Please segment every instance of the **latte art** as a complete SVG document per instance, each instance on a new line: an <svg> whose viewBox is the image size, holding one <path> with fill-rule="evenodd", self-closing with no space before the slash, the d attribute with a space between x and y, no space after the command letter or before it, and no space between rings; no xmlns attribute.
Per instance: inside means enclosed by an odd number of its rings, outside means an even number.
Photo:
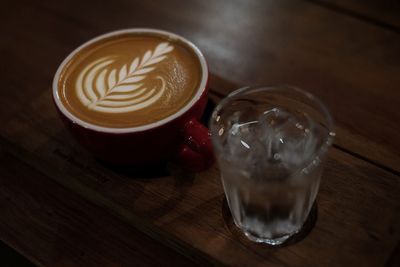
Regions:
<svg viewBox="0 0 400 267"><path fill-rule="evenodd" d="M158 63L164 60L169 52L173 51L173 46L165 42L159 44L153 51L148 49L141 58L137 57L129 64L125 64L118 69L109 67L115 61L110 57L101 58L90 64L80 73L76 82L76 89L79 100L90 109L102 112L114 113L134 111L147 107L157 101L164 93L166 84L165 79L161 76L154 77L160 81L160 87L156 86L152 88L146 87L145 80L148 74L152 72L156 68Z"/></svg>
<svg viewBox="0 0 400 267"><path fill-rule="evenodd" d="M161 120L176 113L192 100L199 88L202 77L202 67L200 61L193 48L183 41L171 38L167 35L145 32L127 33L98 39L85 46L71 56L61 72L58 82L58 95L63 106L72 114L81 120L94 125L116 128L126 128L144 125Z"/></svg>

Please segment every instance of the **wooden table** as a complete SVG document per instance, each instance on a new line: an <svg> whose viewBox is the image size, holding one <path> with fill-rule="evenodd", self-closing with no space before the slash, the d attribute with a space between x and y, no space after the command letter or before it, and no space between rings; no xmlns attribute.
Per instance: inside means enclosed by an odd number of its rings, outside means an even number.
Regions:
<svg viewBox="0 0 400 267"><path fill-rule="evenodd" d="M349 0L298 0L134 1L130 0L98 1L64 0L54 1L4 0L0 9L0 83L0 239L39 266L186 266L207 265L250 266L400 266L400 3L394 0L375 1ZM231 91L242 85L289 83L307 89L324 101L335 117L337 137L329 155L318 197L318 216L315 226L305 238L296 243L280 248L272 248L252 243L241 236L232 224L227 212L217 166L196 175L176 171L155 174L110 168L96 161L73 140L57 117L49 89L55 70L64 57L77 46L94 36L113 30L131 27L149 27L165 29L183 35L198 45L208 60L212 75L210 107Z"/></svg>

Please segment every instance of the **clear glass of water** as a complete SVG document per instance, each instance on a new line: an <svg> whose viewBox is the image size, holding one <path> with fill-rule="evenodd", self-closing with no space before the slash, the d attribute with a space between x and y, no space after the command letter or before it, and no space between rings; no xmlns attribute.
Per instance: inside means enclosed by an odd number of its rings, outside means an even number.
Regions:
<svg viewBox="0 0 400 267"><path fill-rule="evenodd" d="M323 104L315 97L309 93L297 88L289 86L242 88L232 93L220 102L213 112L210 123L213 144L220 169L223 186L229 207L235 223L245 234L252 241L276 245L282 244L290 237L300 231L308 216L317 194L319 187L323 164L327 151L333 140L333 124L331 116Z"/></svg>

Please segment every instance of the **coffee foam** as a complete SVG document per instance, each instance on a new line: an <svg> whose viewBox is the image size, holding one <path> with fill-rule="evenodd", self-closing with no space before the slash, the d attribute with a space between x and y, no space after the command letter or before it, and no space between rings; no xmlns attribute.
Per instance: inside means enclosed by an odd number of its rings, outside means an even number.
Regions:
<svg viewBox="0 0 400 267"><path fill-rule="evenodd" d="M82 104L93 110L109 113L122 113L142 109L154 103L164 94L166 86L166 82L164 77L158 75L152 78L160 80L160 85L152 88L149 88L144 81L158 65L162 61L168 56L167 54L172 51L174 47L166 42L158 44L153 50L147 50L142 57L135 57L129 64L125 64L118 68L112 68L113 59L109 57L104 57L97 60L85 67L79 75L75 86L77 95Z"/></svg>
<svg viewBox="0 0 400 267"><path fill-rule="evenodd" d="M164 118L176 112L192 98L196 92L201 78L201 70L198 58L186 45L180 42L156 35L130 34L104 40L85 48L72 59L61 74L59 84L61 100L68 110L81 119L97 125L109 127L130 127L147 124Z"/></svg>

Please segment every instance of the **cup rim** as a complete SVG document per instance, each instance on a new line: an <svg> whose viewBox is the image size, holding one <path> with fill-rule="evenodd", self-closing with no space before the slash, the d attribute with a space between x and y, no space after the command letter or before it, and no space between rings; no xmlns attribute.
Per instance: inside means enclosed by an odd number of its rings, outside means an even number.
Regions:
<svg viewBox="0 0 400 267"><path fill-rule="evenodd" d="M63 115L67 117L71 121L85 128L99 132L119 134L138 132L149 130L166 124L181 116L197 103L206 89L209 74L208 71L208 66L204 56L197 46L187 39L177 34L163 30L148 28L127 28L106 33L90 39L72 51L62 62L58 67L53 79L52 86L52 91L53 99L57 107ZM100 40L111 37L131 33L152 33L161 35L173 40L178 40L186 44L196 55L200 63L202 73L202 77L197 89L196 93L188 103L176 112L167 117L155 122L139 126L122 128L101 126L84 121L73 114L61 103L58 87L58 81L64 68L76 54L84 48Z"/></svg>
<svg viewBox="0 0 400 267"><path fill-rule="evenodd" d="M311 161L302 168L304 171L308 171L313 168L316 159L320 159L321 157L327 150L332 144L335 136L334 127L334 122L332 116L326 107L319 98L308 92L295 86L283 84L284 85L266 86L248 86L242 87L232 92L219 102L212 113L209 123L209 128L212 136L218 134L214 121L216 121L218 114L222 108L228 102L234 97L244 92L260 90L268 91L280 89L292 90L304 96L315 103L318 107L326 120L327 133L321 146L314 154L314 155L310 157ZM212 142L220 151L222 148L222 144L214 138L212 138Z"/></svg>

